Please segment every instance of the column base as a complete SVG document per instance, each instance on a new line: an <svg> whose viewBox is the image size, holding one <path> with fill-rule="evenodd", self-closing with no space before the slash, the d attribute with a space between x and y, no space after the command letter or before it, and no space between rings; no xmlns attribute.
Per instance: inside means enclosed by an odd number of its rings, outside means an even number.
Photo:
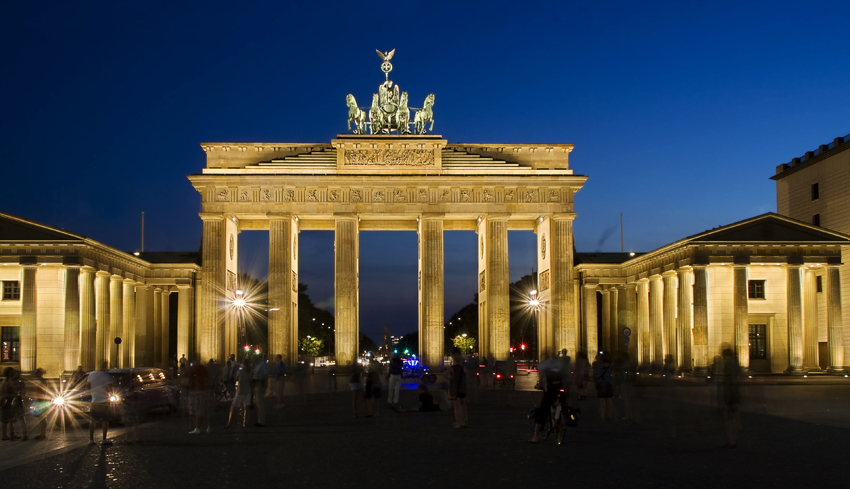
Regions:
<svg viewBox="0 0 850 489"><path fill-rule="evenodd" d="M812 373L823 373L826 371L818 367L814 367L812 368L804 368L807 374Z"/></svg>
<svg viewBox="0 0 850 489"><path fill-rule="evenodd" d="M800 376L805 375L806 372L800 367L792 367L790 366L783 372L787 375L798 375Z"/></svg>
<svg viewBox="0 0 850 489"><path fill-rule="evenodd" d="M830 366L826 371L828 374L833 375L847 375L847 370L842 367L838 367Z"/></svg>

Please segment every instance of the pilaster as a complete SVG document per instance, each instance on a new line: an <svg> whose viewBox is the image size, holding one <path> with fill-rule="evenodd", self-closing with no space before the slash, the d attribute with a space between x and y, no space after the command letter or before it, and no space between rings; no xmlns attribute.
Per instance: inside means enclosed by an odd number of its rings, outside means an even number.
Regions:
<svg viewBox="0 0 850 489"><path fill-rule="evenodd" d="M556 214L551 217L551 303L551 316L555 339L555 352L565 348L570 358L577 358L578 344L577 318L575 312L575 295L573 259L573 237L572 224L575 214L568 214Z"/></svg>
<svg viewBox="0 0 850 489"><path fill-rule="evenodd" d="M632 338L637 334L637 321L636 284L631 283L625 285L618 295L619 304L618 311L617 349L620 353L627 352L632 360L637 357L637 347L636 338ZM630 332L629 336L624 335L627 327Z"/></svg>
<svg viewBox="0 0 850 489"><path fill-rule="evenodd" d="M86 372L97 369L97 328L95 298L95 269L87 266L83 266L80 271L80 364Z"/></svg>
<svg viewBox="0 0 850 489"><path fill-rule="evenodd" d="M358 359L359 347L359 228L357 215L337 214L335 218L335 335L336 360L338 366L349 366Z"/></svg>
<svg viewBox="0 0 850 489"><path fill-rule="evenodd" d="M663 289L664 293L663 304L663 327L662 331L663 339L664 357L665 361L671 355L674 363L677 361L677 340L676 307L677 294L676 275L675 271L668 271L663 274Z"/></svg>
<svg viewBox="0 0 850 489"><path fill-rule="evenodd" d="M609 351L611 343L610 340L611 337L610 332L610 314L611 304L610 306L611 297L610 290L606 288L601 290L602 302L601 313L602 311L602 318L601 335L599 349L605 351Z"/></svg>
<svg viewBox="0 0 850 489"><path fill-rule="evenodd" d="M663 278L659 275L654 275L650 277L650 295L649 304L650 332L651 342L650 346L651 356L651 362L659 366L663 364L664 359L663 310Z"/></svg>
<svg viewBox="0 0 850 489"><path fill-rule="evenodd" d="M679 372L688 373L693 371L692 346L691 298L692 293L691 278L691 270L686 268L677 269L678 279L677 320L678 330L677 334L678 360Z"/></svg>
<svg viewBox="0 0 850 489"><path fill-rule="evenodd" d="M168 357L170 342L170 290L167 288L163 288L161 296L161 305L160 309L161 315L161 334L160 338L161 348L161 354L158 358L159 365L164 366L168 365ZM235 354L235 347L233 351Z"/></svg>
<svg viewBox="0 0 850 489"><path fill-rule="evenodd" d="M842 323L842 310L840 290L840 283L839 266L831 264L827 266L826 281L827 321L828 335L829 365L828 372L832 374L845 374L844 361L844 353Z"/></svg>
<svg viewBox="0 0 850 489"><path fill-rule="evenodd" d="M199 358L207 359L214 358L221 358L224 321L224 315L222 309L226 299L225 292L226 288L225 277L226 273L224 237L225 233L224 216L219 213L201 213L200 216L203 221L202 242L202 280L199 300L201 313L198 326L200 351L198 352Z"/></svg>
<svg viewBox="0 0 850 489"><path fill-rule="evenodd" d="M27 373L32 372L37 368L37 288L36 273L38 268L37 264L25 264L23 268L21 290L21 312L22 310L20 337L20 366L22 371Z"/></svg>
<svg viewBox="0 0 850 489"><path fill-rule="evenodd" d="M786 264L786 303L788 334L788 344L789 366L785 373L797 375L803 375L803 328L801 282L801 269L800 265L792 264Z"/></svg>
<svg viewBox="0 0 850 489"><path fill-rule="evenodd" d="M619 317L619 296L624 293L624 288L620 286L618 287L613 287L609 289L610 296L609 325L609 344L606 351L612 353L618 349ZM594 358L588 358L592 362Z"/></svg>
<svg viewBox="0 0 850 489"><path fill-rule="evenodd" d="M694 326L693 331L694 353L694 363L695 373L703 373L707 371L708 365L708 313L707 290L707 269L705 265L694 265L693 269L694 279L694 285L693 289L694 297Z"/></svg>
<svg viewBox="0 0 850 489"><path fill-rule="evenodd" d="M79 286L80 276L80 269L79 265L65 265L64 290L64 343L63 370L66 372L71 372L75 370L80 363L80 352L81 344L80 325L80 290Z"/></svg>
<svg viewBox="0 0 850 489"><path fill-rule="evenodd" d="M419 291L419 336L421 360L427 366L433 369L442 366L444 343L443 325L444 321L444 259L443 220L442 215L422 215L418 226L419 244Z"/></svg>
<svg viewBox="0 0 850 489"><path fill-rule="evenodd" d="M297 253L296 246L297 224L293 215L289 213L269 213L269 261L269 354L271 358L278 354L282 356L287 365L293 365L297 358L298 341L297 322L298 315L297 304L297 268L295 268Z"/></svg>
<svg viewBox="0 0 850 489"><path fill-rule="evenodd" d="M178 313L177 336L177 350L176 354L179 360L185 354L187 358L191 358L190 343L190 318L193 314L190 293L191 286L187 285L178 285Z"/></svg>
<svg viewBox="0 0 850 489"><path fill-rule="evenodd" d="M649 280L645 278L637 281L637 320L638 364L642 369L646 369L651 362L651 340L649 310Z"/></svg>
<svg viewBox="0 0 850 489"><path fill-rule="evenodd" d="M817 372L821 371L819 364L818 341L818 316L817 293L817 278L813 269L805 269L803 272L803 335L804 339L803 354L803 370L809 372Z"/></svg>
<svg viewBox="0 0 850 489"><path fill-rule="evenodd" d="M594 357L599 352L598 338L597 303L596 290L599 284L593 283L585 283L583 290L583 320L584 336L589 357Z"/></svg>
<svg viewBox="0 0 850 489"><path fill-rule="evenodd" d="M733 302L735 337L735 349L739 362L741 368L746 371L749 369L749 335L748 312L748 277L747 264L742 264L736 263L733 267Z"/></svg>

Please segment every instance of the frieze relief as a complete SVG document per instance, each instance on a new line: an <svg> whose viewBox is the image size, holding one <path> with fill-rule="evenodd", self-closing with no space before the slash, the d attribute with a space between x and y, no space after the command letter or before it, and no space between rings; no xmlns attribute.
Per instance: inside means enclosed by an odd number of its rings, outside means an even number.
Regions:
<svg viewBox="0 0 850 489"><path fill-rule="evenodd" d="M540 274L539 280L540 290L543 291L548 290L550 285L549 282L551 281L549 280L550 274L548 269Z"/></svg>
<svg viewBox="0 0 850 489"><path fill-rule="evenodd" d="M435 166L434 150L412 149L345 149L343 155L343 164L347 166Z"/></svg>
<svg viewBox="0 0 850 489"><path fill-rule="evenodd" d="M230 199L228 199L229 195L229 189L225 188L216 188L215 191L215 201L220 202L226 202Z"/></svg>
<svg viewBox="0 0 850 489"><path fill-rule="evenodd" d="M483 292L485 290L486 282L485 277L486 279L486 270L483 271L479 273L479 292Z"/></svg>

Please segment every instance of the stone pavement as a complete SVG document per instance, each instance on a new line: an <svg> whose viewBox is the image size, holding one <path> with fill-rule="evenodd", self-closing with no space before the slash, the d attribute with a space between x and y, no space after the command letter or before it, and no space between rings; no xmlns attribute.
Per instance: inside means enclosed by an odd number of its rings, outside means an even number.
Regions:
<svg viewBox="0 0 850 489"><path fill-rule="evenodd" d="M552 440L536 445L525 443L531 432L526 416L541 394L527 391L509 393L481 388L469 406L470 429L453 429L451 413L397 413L384 408L379 418L352 418L349 392L325 392L288 396L286 409L269 409L268 428L223 429L227 410L224 404L214 413L213 434L187 435L192 428L189 418L169 417L144 424L142 445L126 444L120 435L113 447L70 446L36 461L25 460L0 472L0 480L12 487L244 487L257 484L286 485L290 487L361 487L378 484L384 487L482 487L578 485L582 487L788 487L797 486L846 487L845 454L850 432L850 383L799 385L759 384L742 388L745 406L738 450L720 450L724 442L722 427L705 384L684 381L671 388L652 385L636 389L642 422L598 422L596 399L573 403L584 410L578 427L569 431L566 445L558 447ZM4 460L18 457L9 451L46 442L0 443ZM415 390L403 390L402 403L413 407Z"/></svg>

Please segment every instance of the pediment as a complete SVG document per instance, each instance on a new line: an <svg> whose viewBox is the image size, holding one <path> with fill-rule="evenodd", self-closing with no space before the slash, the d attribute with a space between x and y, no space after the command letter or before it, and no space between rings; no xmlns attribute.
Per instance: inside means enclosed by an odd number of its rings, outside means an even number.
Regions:
<svg viewBox="0 0 850 489"><path fill-rule="evenodd" d="M22 241L26 242L49 241L78 241L82 239L80 236L75 235L53 228L9 215L5 214L0 214L0 241Z"/></svg>
<svg viewBox="0 0 850 489"><path fill-rule="evenodd" d="M776 214L769 213L700 234L691 238L690 242L780 242L784 243L793 242L847 242L850 238L843 234L811 225Z"/></svg>

